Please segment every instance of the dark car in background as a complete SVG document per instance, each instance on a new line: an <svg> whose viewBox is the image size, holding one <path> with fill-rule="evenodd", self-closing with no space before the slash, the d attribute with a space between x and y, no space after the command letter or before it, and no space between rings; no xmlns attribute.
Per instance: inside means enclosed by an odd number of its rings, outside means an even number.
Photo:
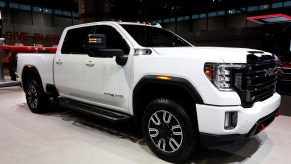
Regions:
<svg viewBox="0 0 291 164"><path fill-rule="evenodd" d="M277 76L278 78L277 86L277 90L280 94L287 95L291 95L291 62L285 61L281 63L279 69Z"/></svg>

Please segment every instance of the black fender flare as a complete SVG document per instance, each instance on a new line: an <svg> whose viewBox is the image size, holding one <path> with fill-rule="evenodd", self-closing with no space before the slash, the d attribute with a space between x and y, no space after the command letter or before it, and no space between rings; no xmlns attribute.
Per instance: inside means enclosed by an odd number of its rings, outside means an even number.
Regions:
<svg viewBox="0 0 291 164"><path fill-rule="evenodd" d="M38 70L35 66L29 65L25 65L22 70L21 77L21 82L23 86L23 89L25 89L25 85L26 85L24 80L26 80L26 78L24 76L25 73L28 72L33 72L34 75L32 76L35 76L37 81L41 83L41 88L44 90L41 77Z"/></svg>
<svg viewBox="0 0 291 164"><path fill-rule="evenodd" d="M185 78L166 76L170 78L170 80L164 80L157 78L159 76L155 75L147 75L142 78L141 78L137 84L134 88L133 92L132 101L133 114L135 117L135 121L138 122L139 120L138 115L138 111L137 106L138 106L137 102L139 93L142 89L145 86L149 84L160 84L164 85L169 86L179 87L185 90L197 104L204 104L202 97L200 95L193 85L187 80Z"/></svg>

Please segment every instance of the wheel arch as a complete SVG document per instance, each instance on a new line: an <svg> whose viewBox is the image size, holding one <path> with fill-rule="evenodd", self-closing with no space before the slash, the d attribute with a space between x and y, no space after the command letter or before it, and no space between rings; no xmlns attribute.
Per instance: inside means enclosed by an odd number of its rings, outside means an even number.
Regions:
<svg viewBox="0 0 291 164"><path fill-rule="evenodd" d="M38 70L35 66L27 65L25 65L22 72L21 77L23 88L25 91L27 83L29 79L34 79L38 82L39 82L41 86L40 86L43 90L44 92L44 90L41 77Z"/></svg>
<svg viewBox="0 0 291 164"><path fill-rule="evenodd" d="M143 115L147 105L149 102L157 98L163 97L176 101L185 108L187 108L186 112L190 115L192 120L197 121L197 117L196 110L190 110L188 107L197 104L203 104L203 100L196 89L194 87L189 81L183 78L175 77L170 77L171 80L165 80L157 79L157 75L146 75L138 82L133 91L133 95L132 99L133 103L133 115L134 113L136 123L140 124Z"/></svg>

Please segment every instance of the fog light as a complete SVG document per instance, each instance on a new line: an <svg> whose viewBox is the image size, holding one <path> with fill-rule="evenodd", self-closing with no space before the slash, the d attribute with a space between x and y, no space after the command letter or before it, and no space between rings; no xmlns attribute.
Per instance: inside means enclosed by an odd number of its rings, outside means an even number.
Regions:
<svg viewBox="0 0 291 164"><path fill-rule="evenodd" d="M236 112L226 112L225 115L225 119L224 128L227 130L234 129L236 127L238 118L238 113Z"/></svg>

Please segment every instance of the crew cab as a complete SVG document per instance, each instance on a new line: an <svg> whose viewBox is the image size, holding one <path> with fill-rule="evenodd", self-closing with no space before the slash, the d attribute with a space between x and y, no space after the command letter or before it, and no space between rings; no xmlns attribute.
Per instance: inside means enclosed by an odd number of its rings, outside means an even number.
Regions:
<svg viewBox="0 0 291 164"><path fill-rule="evenodd" d="M56 54L18 54L18 60L17 73L24 89L28 106L33 113L47 112L50 102L58 102L58 105L106 119L117 122L132 119L142 128L145 139L151 150L159 157L170 162L183 162L188 160L197 149L199 143L209 146L251 137L260 132L273 121L278 112L281 99L280 95L276 93L276 66L275 55L259 50L241 48L197 47L170 31L155 25L110 21L84 24L68 27L64 30L59 43Z"/></svg>

